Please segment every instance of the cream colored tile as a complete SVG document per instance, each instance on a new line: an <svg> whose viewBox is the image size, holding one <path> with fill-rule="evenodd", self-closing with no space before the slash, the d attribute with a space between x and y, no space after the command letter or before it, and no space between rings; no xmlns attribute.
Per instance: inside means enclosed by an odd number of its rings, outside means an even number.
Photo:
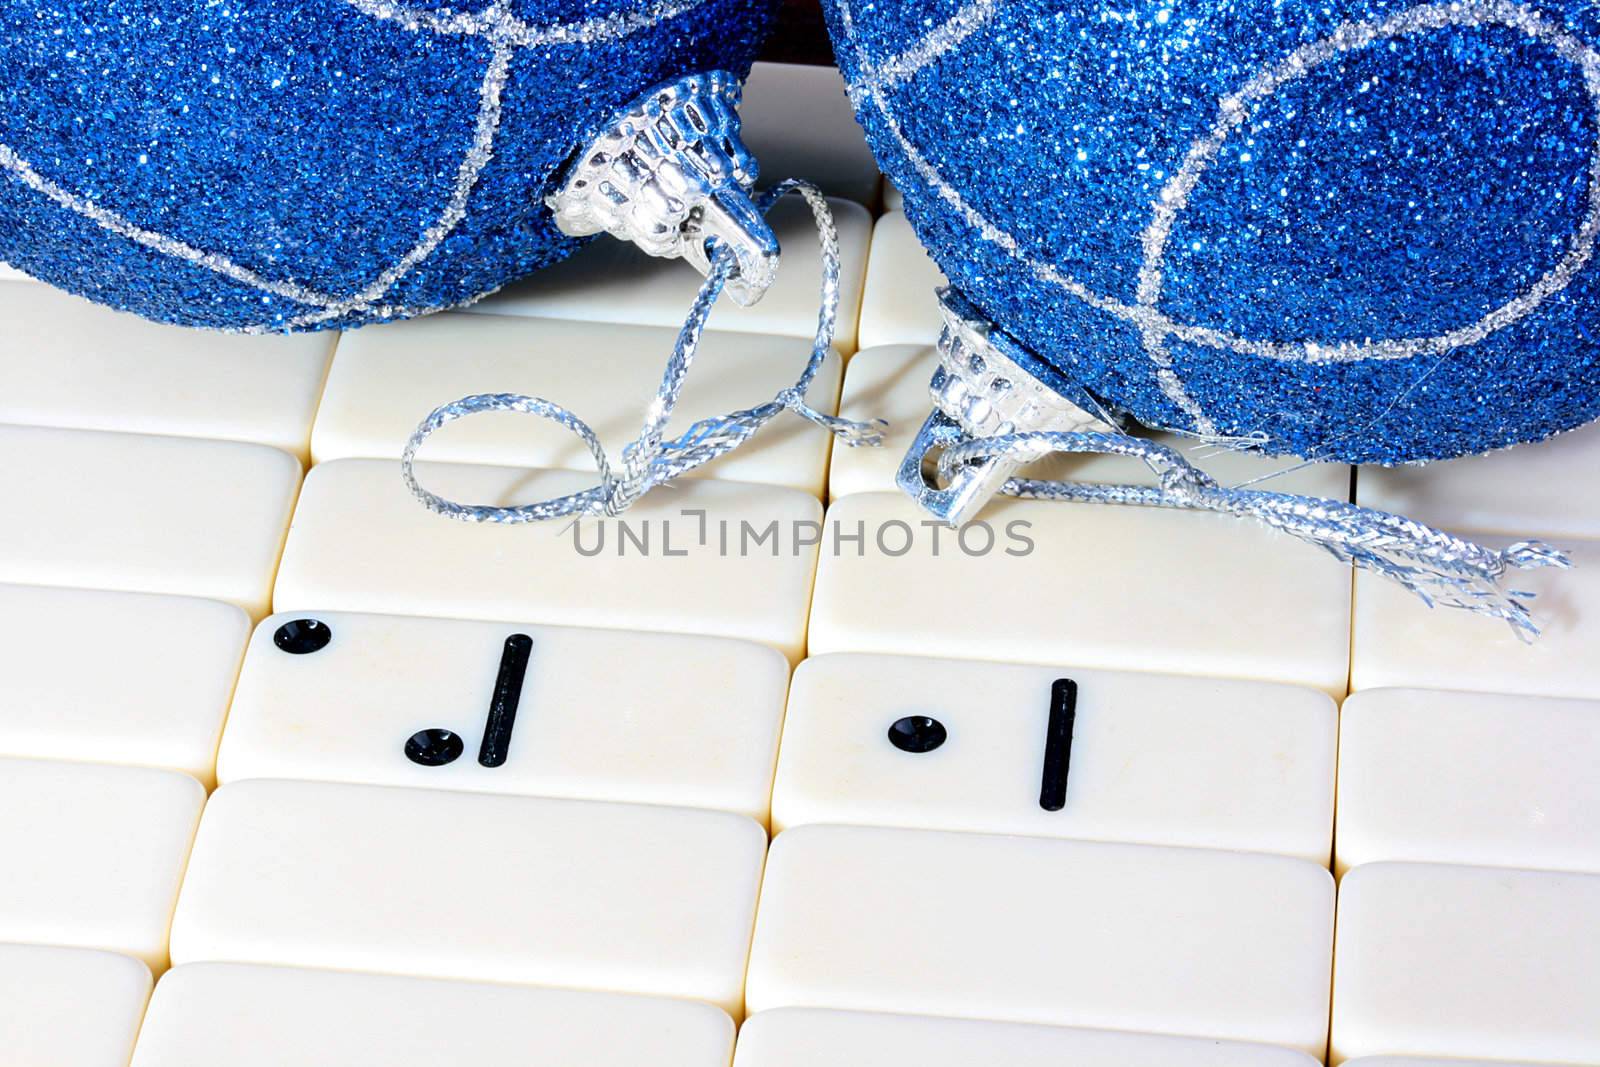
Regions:
<svg viewBox="0 0 1600 1067"><path fill-rule="evenodd" d="M740 1031L735 1067L923 1067L968 1067L977 1063L1004 1064L1008 1067L1129 1067L1313 1067L1320 1062L1299 1051L1263 1045L1147 1034L1063 1028L972 1020L786 1007L758 1014L747 1020Z"/></svg>
<svg viewBox="0 0 1600 1067"><path fill-rule="evenodd" d="M0 586L0 739L0 755L146 765L180 770L206 783L212 782L216 748L250 629L249 616L233 605L191 598L26 586Z"/></svg>
<svg viewBox="0 0 1600 1067"><path fill-rule="evenodd" d="M505 316L445 314L353 332L340 345L313 435L312 450L317 462L350 457L398 458L419 421L436 407L472 393L520 393L552 399L590 424L618 463L624 446L637 437L676 337L676 330ZM758 406L794 384L810 356L811 344L799 338L713 332L705 335L669 433L681 432L697 421ZM427 442L424 455L430 460L487 463L594 471L595 461L578 437L555 423L515 413L488 413L448 426ZM743 446L692 474L786 486L821 495L828 462L830 434L787 412L773 420ZM807 395L810 405L829 414L837 410L841 369L837 355L828 359Z"/></svg>
<svg viewBox="0 0 1600 1067"><path fill-rule="evenodd" d="M943 320L935 290L947 283L943 274L928 255L902 212L891 212L879 217L874 226L862 303L859 342L862 349L885 345L911 344L932 345L938 340Z"/></svg>
<svg viewBox="0 0 1600 1067"><path fill-rule="evenodd" d="M139 960L102 951L41 946L0 944L0 1045L9 1064L57 1067L127 1067L151 986L151 970Z"/></svg>
<svg viewBox="0 0 1600 1067"><path fill-rule="evenodd" d="M272 578L300 479L300 465L290 454L261 445L79 430L0 425L0 499L7 501L7 520L0 528L0 581L189 595L231 602L258 616L266 614Z"/></svg>
<svg viewBox="0 0 1600 1067"><path fill-rule="evenodd" d="M0 759L0 856L6 857L6 874L0 881L0 940L102 949L136 957L158 972L166 966L168 924L206 791L189 776L163 770L86 763Z"/></svg>
<svg viewBox="0 0 1600 1067"><path fill-rule="evenodd" d="M832 453L828 486L830 500L865 492L896 492L896 472L931 409L929 382L938 362L937 352L929 345L895 345L862 349L846 367L839 415L860 421L882 419L888 423L882 447L835 447Z"/></svg>
<svg viewBox="0 0 1600 1067"><path fill-rule="evenodd" d="M1572 570L1510 571L1503 584L1537 594L1530 606L1543 635L1530 644L1520 640L1507 623L1449 607L1432 609L1397 584L1367 572L1359 572L1356 579L1351 689L1406 687L1498 692L1561 697L1600 698L1600 659L1593 654L1600 645L1600 541L1567 541L1562 544L1576 564ZM1484 542L1498 548L1504 540Z"/></svg>
<svg viewBox="0 0 1600 1067"><path fill-rule="evenodd" d="M829 509L809 635L811 652L865 651L1037 663L1069 659L1086 667L1236 677L1312 686L1341 697L1345 689L1349 634L1350 570L1313 547L1251 523L1218 515L1138 508L1003 499L959 534L937 525L900 494L856 494L837 501Z"/></svg>
<svg viewBox="0 0 1600 1067"><path fill-rule="evenodd" d="M1380 1054L1589 1063L1600 1061L1600 1014L1593 1009L1600 982L1600 876L1423 864L1379 863L1356 868L1343 878L1340 895L1332 1026L1332 1063Z"/></svg>
<svg viewBox="0 0 1600 1067"><path fill-rule="evenodd" d="M904 199L902 193L885 177L882 184L882 195L885 212L904 210Z"/></svg>
<svg viewBox="0 0 1600 1067"><path fill-rule="evenodd" d="M799 542L816 539L821 510L816 498L794 490L702 479L687 480L650 494L620 520L477 526L428 513L404 487L397 462L341 459L312 469L293 522L275 590L275 608L286 613L337 610L486 619L731 636L770 644L797 660L801 654L817 548ZM588 475L475 465L418 464L418 475L432 491L478 503L523 503L580 491L595 483Z"/></svg>
<svg viewBox="0 0 1600 1067"><path fill-rule="evenodd" d="M0 422L247 441L273 446L305 459L312 421L337 335L330 332L273 337L233 335L160 324L111 310L46 286L0 286Z"/></svg>
<svg viewBox="0 0 1600 1067"><path fill-rule="evenodd" d="M1326 1036L1334 889L1328 870L1285 857L961 833L812 826L784 832L773 842L745 993L751 1014L789 1005L999 1019L1242 1040L1289 1046L1321 1058Z"/></svg>
<svg viewBox="0 0 1600 1067"><path fill-rule="evenodd" d="M1360 692L1346 701L1341 716L1338 858L1339 870L1378 860L1405 860L1600 872L1600 707L1600 702L1406 689L1379 689Z"/></svg>
<svg viewBox="0 0 1600 1067"><path fill-rule="evenodd" d="M247 781L221 786L207 808L174 920L171 940L173 962L237 961L657 994L707 1001L737 1016L766 838L758 824L744 816L686 809L309 782Z"/></svg>
<svg viewBox="0 0 1600 1067"><path fill-rule="evenodd" d="M219 775L224 782L248 778L302 778L702 807L739 812L765 823L789 672L785 657L766 645L716 638L319 611L313 630L295 615L274 615L255 630L219 757ZM509 730L491 729L491 708L499 702L503 676L516 703ZM504 650L514 634L530 638L521 681L514 681L519 657ZM442 730L455 736L455 743L431 734L409 747L413 735ZM491 767L482 764L486 736L490 744Z"/></svg>
<svg viewBox="0 0 1600 1067"><path fill-rule="evenodd" d="M519 1067L528 1063L581 1064L590 1067L726 1067L733 1042L733 1021L716 1007L687 1001L516 986L221 963L199 963L176 968L161 980L140 1038L133 1067L283 1067L302 1064L383 1064L387 1067Z"/></svg>
<svg viewBox="0 0 1600 1067"><path fill-rule="evenodd" d="M1600 538L1600 430L1600 424L1592 424L1551 439L1485 455L1417 466L1393 468L1366 467L1360 471L1359 491L1362 504L1402 514L1455 531L1491 532L1513 538Z"/></svg>
<svg viewBox="0 0 1600 1067"><path fill-rule="evenodd" d="M852 823L1279 852L1326 865L1332 845L1337 711L1326 693L1271 684L954 660L841 653L810 658L798 668L791 689L773 807L775 830L810 823ZM1056 701L1058 681L1075 682L1075 699ZM1049 749L1046 738L1055 729L1070 745Z"/></svg>

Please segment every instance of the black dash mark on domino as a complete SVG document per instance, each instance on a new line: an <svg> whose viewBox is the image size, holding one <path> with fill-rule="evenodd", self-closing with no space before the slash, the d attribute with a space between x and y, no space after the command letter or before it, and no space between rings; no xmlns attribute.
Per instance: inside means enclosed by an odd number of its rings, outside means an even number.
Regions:
<svg viewBox="0 0 1600 1067"><path fill-rule="evenodd" d="M483 767L500 767L507 759L511 739L532 647L532 640L528 635L518 633L507 638L504 645L493 695L480 748L478 761Z"/></svg>
<svg viewBox="0 0 1600 1067"><path fill-rule="evenodd" d="M1069 678L1060 678L1053 683L1043 766L1040 805L1045 811L1058 811L1065 807L1067 784L1078 695L1077 683Z"/></svg>

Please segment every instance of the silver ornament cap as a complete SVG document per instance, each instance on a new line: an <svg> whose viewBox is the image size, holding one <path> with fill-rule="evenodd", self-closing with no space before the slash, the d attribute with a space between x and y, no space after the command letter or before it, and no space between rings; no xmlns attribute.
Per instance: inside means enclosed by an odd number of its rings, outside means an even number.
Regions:
<svg viewBox="0 0 1600 1067"><path fill-rule="evenodd" d="M943 486L931 482L925 462L932 453L969 440L1030 432L1119 432L1108 420L1091 412L1093 401L1068 385L1040 359L988 320L958 291L946 286L938 291L943 323L937 346L940 362L929 385L934 408L901 463L896 483L934 517L954 527L970 520L1023 464L1022 460L1000 456L965 465ZM1081 405L1063 393L1081 396Z"/></svg>
<svg viewBox="0 0 1600 1067"><path fill-rule="evenodd" d="M724 291L741 307L756 303L774 281L780 255L778 240L749 196L759 173L756 160L742 142L738 112L743 87L731 72L713 71L683 77L650 90L622 112L576 157L559 188L545 198L560 230L574 237L604 232L633 243L652 256L684 259L706 275L712 267L707 242L714 239L732 251L736 267Z"/></svg>

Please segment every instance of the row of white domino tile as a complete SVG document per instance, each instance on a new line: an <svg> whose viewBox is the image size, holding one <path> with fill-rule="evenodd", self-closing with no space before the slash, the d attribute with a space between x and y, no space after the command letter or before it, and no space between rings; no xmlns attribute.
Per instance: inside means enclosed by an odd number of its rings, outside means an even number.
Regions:
<svg viewBox="0 0 1600 1067"><path fill-rule="evenodd" d="M1306 545L1236 520L1205 514L1003 501L959 536L937 528L896 492L850 494L824 511L815 497L789 488L693 478L646 498L622 520L538 527L475 526L443 521L420 508L405 489L392 460L352 459L320 464L302 484L294 457L260 445L40 427L0 426L0 498L13 502L0 536L0 581L193 595L236 603L258 619L270 610L349 610L645 629L752 638L799 659L804 652L873 651L1255 678L1314 686L1335 695L1384 685L1600 698L1600 661L1587 654L1600 638L1600 541L1562 539L1579 567L1514 575L1516 581L1543 594L1536 607L1547 632L1537 644L1523 645L1503 626L1461 613L1430 611L1401 589L1364 573L1356 577L1353 622L1349 571ZM424 463L418 469L430 489L474 502L511 503L571 492L592 483L588 474L476 464Z"/></svg>
<svg viewBox="0 0 1600 1067"><path fill-rule="evenodd" d="M748 943L766 842L760 828L783 700L783 658L756 646L693 638L528 628L534 649L521 726L504 767L420 767L403 758L402 737L435 723L474 739L503 625L329 614L308 650L274 617L255 632L223 745L220 790L206 811L170 934L170 958L180 965L221 959L701 997L733 1013L806 1005L1205 1035L1323 1051L1333 944L1333 886L1325 869L1332 803L1334 709L1326 696L1268 685L1082 672L1068 807L1051 817L1036 807L1046 693L1059 670L833 655L804 663L792 688L770 820L776 829L753 947ZM1443 1054L1532 1054L1583 1063L1600 1056L1600 1036L1572 998L1592 986L1600 876L1373 861L1415 858L1595 870L1593 704L1388 691L1352 698L1343 722L1341 865L1363 864L1344 878L1333 1002L1335 1059L1380 1048ZM184 774L103 764L5 760L3 853L32 861L0 890L0 939L113 948L165 967L168 923L204 791ZM15 671L41 701L79 664L75 727L44 754L116 758L116 747L76 752L124 708L148 712L168 693L192 693L185 753L206 748L238 653L218 639L213 664L149 662L146 649L102 643L84 660L84 615L121 601L123 633L180 636L198 620L160 612L210 604L20 588ZM929 752L904 752L886 740L885 721L902 713L938 717L949 739ZM19 724L38 720L40 707L12 698ZM1053 835L1160 844L1095 844Z"/></svg>
<svg viewBox="0 0 1600 1067"><path fill-rule="evenodd" d="M1117 1032L807 1008L774 1009L749 1018L737 1033L727 1015L708 1005L636 996L223 963L187 965L166 974L149 1005L150 977L137 962L103 953L0 945L0 993L29 1023L15 1028L0 1017L0 1036L16 1062L88 1067L126 1063L137 1032L134 1067L208 1067L221 1062L247 1067L311 1063L381 1063L397 1067L508 1067L530 1061L620 1067L738 1067L913 1067L964 1067L977 1061L1039 1067L1067 1062L1086 1067L1313 1067L1307 1054L1271 1046ZM1476 1061L1379 1056L1347 1061L1351 1067L1491 1067Z"/></svg>
<svg viewBox="0 0 1600 1067"><path fill-rule="evenodd" d="M1272 1044L1322 1058L1331 1032L1334 1063L1367 1053L1524 1058L1581 1064L1600 1061L1600 1032L1588 1007L1600 970L1591 947L1600 935L1600 876L1433 864L1371 863L1346 874L1337 900L1328 870L1303 860L1262 854L862 826L816 825L785 830L770 847L758 824L742 815L678 808L287 780L249 780L221 786L204 810L171 923L170 948L121 940L137 921L160 942L202 795L196 782L173 772L66 762L4 761L7 811L28 825L7 850L30 861L6 886L0 939L108 948L139 956L154 969L232 962L670 996L712 1004L733 1018L794 1006L1085 1027ZM0 986L53 988L28 977L38 954L19 960L0 950ZM86 1038L104 1030L105 1003L79 1004L78 1028ZM233 1017L227 1010L175 1040L193 1040Z"/></svg>
<svg viewBox="0 0 1600 1067"><path fill-rule="evenodd" d="M0 624L0 756L158 767L180 771L208 785L255 778L311 779L704 808L738 813L777 830L814 823L854 823L1273 852L1344 869L1381 859L1600 871L1600 788L1590 770L1600 756L1597 702L1415 690L1368 690L1347 700L1341 717L1327 695L1270 683L856 653L813 656L794 673L773 649L729 639L335 612L317 613L321 643L295 646L296 614L270 617L253 632L237 608L186 598L9 585ZM518 631L532 640L509 757L490 769L470 758L425 767L404 757L404 742L420 730L448 730L476 752L497 683L504 640ZM1038 802L1054 680L1065 676L1078 684L1069 806L1046 812ZM891 724L920 717L938 720L942 743L912 758L886 741ZM1332 843L1337 764L1340 824L1336 851Z"/></svg>

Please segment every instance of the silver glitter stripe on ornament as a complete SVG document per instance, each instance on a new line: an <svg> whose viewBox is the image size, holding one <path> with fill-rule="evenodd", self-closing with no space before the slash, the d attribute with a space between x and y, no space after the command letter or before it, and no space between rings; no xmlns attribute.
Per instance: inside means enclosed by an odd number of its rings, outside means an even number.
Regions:
<svg viewBox="0 0 1600 1067"><path fill-rule="evenodd" d="M475 117L473 138L458 168L449 199L439 217L424 233L418 243L400 259L359 292L348 298L336 301L321 310L294 319L287 326L293 328L333 319L352 312L369 310L399 283L403 277L429 257L466 216L468 203L483 171L493 156L493 147L502 117L501 98L510 73L513 49L500 39L495 37L491 59L479 88L479 107ZM490 9L498 10L506 6L500 2Z"/></svg>
<svg viewBox="0 0 1600 1067"><path fill-rule="evenodd" d="M804 397L832 347L837 318L840 268L837 235L830 209L820 191L808 183L790 179L765 192L756 205L763 217L777 200L790 192L803 196L812 210L822 249L822 277L818 323L811 354L796 383L759 406L696 422L675 438L664 437L701 339L707 317L736 269L736 256L716 238L711 239L708 273L681 328L638 437L624 448L620 465L613 464L590 426L563 406L543 398L509 394L476 394L439 407L425 418L409 440L402 457L402 475L411 492L432 512L473 523L519 524L568 517L619 515L654 487L697 468L737 448L776 416L788 410L830 431L848 446L882 444L882 424L857 422L821 413L806 405ZM436 495L419 484L414 467L417 450L438 428L464 417L486 411L516 411L555 421L581 439L596 461L598 484L577 493L524 505L508 506L457 503Z"/></svg>
<svg viewBox="0 0 1600 1067"><path fill-rule="evenodd" d="M343 0L363 14L384 21L392 21L413 32L430 32L441 35L496 36L519 48L532 48L550 45L589 44L618 40L704 6L710 0L662 0L639 12L618 12L582 21L534 25L512 15L507 7L498 4L480 12L458 12L445 8L430 10L384 0Z"/></svg>
<svg viewBox="0 0 1600 1067"><path fill-rule="evenodd" d="M204 251L181 241L141 227L122 216L66 189L38 172L32 164L18 155L8 146L0 143L0 168L26 186L104 229L155 251L213 272L245 285L298 302L315 305L326 305L334 302L336 298L290 281L276 281L265 277L219 254Z"/></svg>
<svg viewBox="0 0 1600 1067"><path fill-rule="evenodd" d="M887 97L881 71L893 67L907 72L892 82L899 85L971 36L969 5L933 29L916 44L875 70L868 64L855 35L849 0L839 0L838 7L845 38L853 43L865 74L848 91L858 106L873 106L919 178L984 238L1017 260L1037 279L1092 307L1138 328L1158 386L1201 435L1214 435L1216 428L1183 386L1166 345L1173 338L1199 347L1288 362L1327 363L1435 357L1457 348L1471 346L1527 317L1568 286L1590 262L1600 230L1600 140L1589 158L1584 215L1560 260L1530 286L1471 323L1430 336L1323 342L1310 339L1284 342L1244 337L1224 330L1176 321L1159 309L1163 259L1169 234L1194 188L1230 134L1248 119L1252 107L1343 55L1385 41L1422 35L1449 27L1502 27L1547 46L1580 71L1596 120L1600 124L1600 51L1533 9L1507 0L1464 0L1416 5L1381 20L1341 24L1325 37L1300 47L1250 78L1238 90L1219 99L1214 126L1189 148L1178 170L1152 203L1152 221L1141 238L1142 259L1134 304L1100 292L1023 249L1019 242L961 195L907 137Z"/></svg>
<svg viewBox="0 0 1600 1067"><path fill-rule="evenodd" d="M973 34L984 28L1002 7L1002 0L970 0L952 16L905 51L863 72L861 77L847 92L857 104L865 91L889 89L908 80L919 71L958 46Z"/></svg>
<svg viewBox="0 0 1600 1067"><path fill-rule="evenodd" d="M1572 566L1566 554L1538 541L1521 541L1497 552L1405 517L1340 501L1252 489L1223 487L1171 447L1116 431L1113 419L1087 393L1059 381L1059 373L978 314L958 293L940 291L945 320L939 343L941 363L930 386L936 406L900 466L897 483L933 516L955 526L974 516L995 491L1022 498L1201 510L1249 518L1322 548L1339 560L1395 580L1431 605L1467 610L1505 621L1526 642L1539 633L1526 603L1534 595L1501 586L1508 570ZM1141 459L1159 479L1159 486L1087 484L1016 477L1022 466L1055 453L1097 453ZM1053 393L1053 403L1035 399Z"/></svg>

